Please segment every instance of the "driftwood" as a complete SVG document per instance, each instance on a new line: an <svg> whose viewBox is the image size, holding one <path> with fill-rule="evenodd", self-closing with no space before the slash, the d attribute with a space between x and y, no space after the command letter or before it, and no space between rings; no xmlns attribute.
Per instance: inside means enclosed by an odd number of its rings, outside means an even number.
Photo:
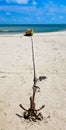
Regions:
<svg viewBox="0 0 66 130"><path fill-rule="evenodd" d="M33 82L34 82L32 89L33 89L33 93L31 97L30 98L30 105L29 109L24 108L21 103L20 105L19 103L19 105L24 111L24 112L23 116L22 116L18 114L16 114L17 116L21 118L24 117L24 119L29 119L31 121L42 120L43 119L43 115L41 113L37 113L45 107L45 105L43 105L38 109L36 109L35 105L36 107L35 102L35 100L36 90L41 88L37 86L37 82L40 81L44 80L48 77L44 76L39 76L39 78L36 78L35 66L34 55L33 41L31 36L32 50L32 56L33 64L34 74L34 78Z"/></svg>
<svg viewBox="0 0 66 130"><path fill-rule="evenodd" d="M37 87L39 86L36 86L36 82L39 80L35 80L35 84L32 88L33 90L33 94L30 98L30 105L29 109L24 108L21 103L20 105L19 103L19 105L24 111L24 112L23 116L21 116L17 114L15 114L21 118L24 117L24 119L29 119L31 121L42 120L43 119L43 115L41 113L37 113L45 107L45 105L43 105L38 109L36 109L35 104L35 100L36 90L41 88Z"/></svg>

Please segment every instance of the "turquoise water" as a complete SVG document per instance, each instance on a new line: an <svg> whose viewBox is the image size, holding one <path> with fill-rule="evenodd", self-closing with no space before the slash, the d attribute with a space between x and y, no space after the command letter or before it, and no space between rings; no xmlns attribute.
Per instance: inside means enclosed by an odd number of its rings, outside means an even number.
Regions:
<svg viewBox="0 0 66 130"><path fill-rule="evenodd" d="M43 32L53 32L66 30L66 24L47 24L49 25L45 24L47 25L0 25L0 33L21 33L30 28L34 30L34 32L38 32L36 33Z"/></svg>

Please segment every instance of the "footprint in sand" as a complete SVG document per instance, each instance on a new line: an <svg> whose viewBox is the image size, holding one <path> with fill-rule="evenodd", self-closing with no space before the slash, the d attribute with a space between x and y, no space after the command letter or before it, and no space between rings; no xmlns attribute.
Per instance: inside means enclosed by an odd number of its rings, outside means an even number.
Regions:
<svg viewBox="0 0 66 130"><path fill-rule="evenodd" d="M6 78L8 76L1 76L0 78Z"/></svg>
<svg viewBox="0 0 66 130"><path fill-rule="evenodd" d="M8 113L4 112L4 115L7 116L7 114Z"/></svg>
<svg viewBox="0 0 66 130"><path fill-rule="evenodd" d="M44 120L44 123L48 123L48 119L52 118L50 116L49 114L46 118L45 116L43 120Z"/></svg>
<svg viewBox="0 0 66 130"><path fill-rule="evenodd" d="M57 48L53 48L53 50L59 50Z"/></svg>

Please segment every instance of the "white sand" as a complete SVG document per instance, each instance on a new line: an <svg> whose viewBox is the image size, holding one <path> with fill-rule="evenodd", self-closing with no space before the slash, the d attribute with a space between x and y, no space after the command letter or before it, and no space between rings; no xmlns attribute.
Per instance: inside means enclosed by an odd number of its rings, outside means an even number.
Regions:
<svg viewBox="0 0 66 130"><path fill-rule="evenodd" d="M47 106L42 110L41 111L44 117L45 118L41 121L33 122L25 121L23 118L21 119L15 115L17 113L21 115L23 114L23 110L19 107L20 102L25 108L29 108L29 103L30 103L29 99L32 94L33 78L32 56L31 53L31 41L30 37L25 37L20 34L8 34L0 35L0 130L66 130L66 32L58 32L54 33L50 33L34 34L33 36L35 55L35 60L37 77L41 75L43 75L47 76L47 80L39 82L38 83L39 87L41 88L41 92L37 93L36 94L36 98L35 100L36 104L36 108L38 108L44 104ZM47 117L50 116L50 118Z"/></svg>

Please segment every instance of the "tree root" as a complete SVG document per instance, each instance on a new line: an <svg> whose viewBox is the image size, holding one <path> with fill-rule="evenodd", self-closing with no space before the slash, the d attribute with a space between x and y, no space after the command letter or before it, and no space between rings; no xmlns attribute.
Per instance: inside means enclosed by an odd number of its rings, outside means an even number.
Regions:
<svg viewBox="0 0 66 130"><path fill-rule="evenodd" d="M45 107L45 105L42 105L42 107L38 109L34 109L30 108L28 110L24 108L20 103L19 106L24 110L25 110L23 114L24 119L30 119L28 120L36 122L36 120L42 120L43 119L43 115L40 113L36 113ZM19 116L20 118L23 117L17 114L17 116Z"/></svg>

